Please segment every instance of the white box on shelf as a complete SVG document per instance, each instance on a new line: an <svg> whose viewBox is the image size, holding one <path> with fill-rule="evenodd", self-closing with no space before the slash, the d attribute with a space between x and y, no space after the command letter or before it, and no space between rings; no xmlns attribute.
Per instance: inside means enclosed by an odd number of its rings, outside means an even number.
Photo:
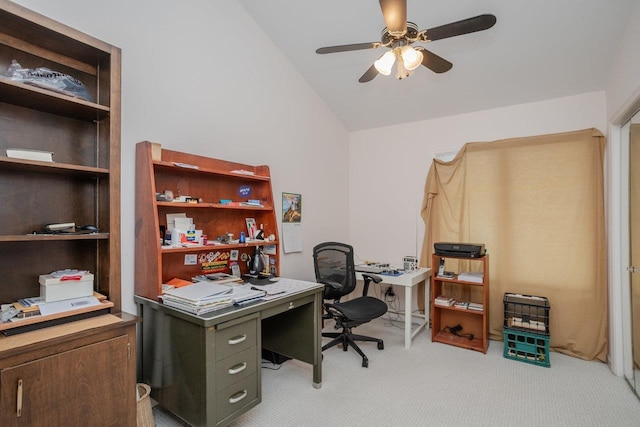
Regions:
<svg viewBox="0 0 640 427"><path fill-rule="evenodd" d="M81 297L92 296L93 292L94 278L93 274L88 273L82 276L81 280L62 280L59 278L55 278L48 274L39 276L40 290L40 296L45 299L45 303Z"/></svg>
<svg viewBox="0 0 640 427"><path fill-rule="evenodd" d="M38 150L25 149L11 148L7 148L6 153L7 157L14 158L29 160L44 161L49 162L53 162L53 152Z"/></svg>

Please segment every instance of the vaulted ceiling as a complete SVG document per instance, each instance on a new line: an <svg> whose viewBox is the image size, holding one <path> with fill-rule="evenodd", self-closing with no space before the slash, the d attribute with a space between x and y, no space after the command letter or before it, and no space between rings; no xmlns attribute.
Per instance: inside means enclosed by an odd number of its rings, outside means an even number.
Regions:
<svg viewBox="0 0 640 427"><path fill-rule="evenodd" d="M350 131L374 128L596 91L604 89L633 0L486 0L407 0L407 19L422 29L428 29L486 13L496 15L497 24L488 30L427 43L417 43L454 64L450 71L439 74L420 66L410 77L400 80L390 76L379 75L367 83L359 83L358 79L386 49L369 49L320 55L315 52L319 47L379 41L385 24L378 0L333 0L311 1L271 0L239 0L249 14Z"/></svg>

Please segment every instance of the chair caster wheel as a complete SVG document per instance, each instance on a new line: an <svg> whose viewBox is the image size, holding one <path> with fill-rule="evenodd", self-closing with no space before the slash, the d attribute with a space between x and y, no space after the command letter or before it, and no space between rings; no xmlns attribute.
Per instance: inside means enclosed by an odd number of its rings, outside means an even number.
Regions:
<svg viewBox="0 0 640 427"><path fill-rule="evenodd" d="M379 350L383 350L384 349L384 345L383 342L378 342L377 347Z"/></svg>
<svg viewBox="0 0 640 427"><path fill-rule="evenodd" d="M363 359L362 366L363 367L368 368L368 359Z"/></svg>

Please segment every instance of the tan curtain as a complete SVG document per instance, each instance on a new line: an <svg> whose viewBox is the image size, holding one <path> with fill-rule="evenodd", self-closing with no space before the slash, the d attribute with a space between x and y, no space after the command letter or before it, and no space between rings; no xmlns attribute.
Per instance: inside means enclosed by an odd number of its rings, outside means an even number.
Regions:
<svg viewBox="0 0 640 427"><path fill-rule="evenodd" d="M426 226L420 264L430 267L434 241L484 243L490 256L490 295L489 326L491 339L502 340L503 310L503 295L507 292L547 297L550 304L550 347L557 351L589 360L605 361L607 354L607 260L605 235L603 177L604 136L594 128L575 132L466 144L451 162L434 160L427 177L422 213Z"/></svg>

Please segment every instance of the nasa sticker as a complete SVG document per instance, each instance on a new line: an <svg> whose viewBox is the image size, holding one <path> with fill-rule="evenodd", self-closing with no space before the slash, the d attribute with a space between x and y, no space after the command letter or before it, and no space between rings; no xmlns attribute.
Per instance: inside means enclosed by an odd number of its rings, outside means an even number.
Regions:
<svg viewBox="0 0 640 427"><path fill-rule="evenodd" d="M251 187L248 185L243 185L239 188L238 192L241 198L242 197L247 197L251 195Z"/></svg>

